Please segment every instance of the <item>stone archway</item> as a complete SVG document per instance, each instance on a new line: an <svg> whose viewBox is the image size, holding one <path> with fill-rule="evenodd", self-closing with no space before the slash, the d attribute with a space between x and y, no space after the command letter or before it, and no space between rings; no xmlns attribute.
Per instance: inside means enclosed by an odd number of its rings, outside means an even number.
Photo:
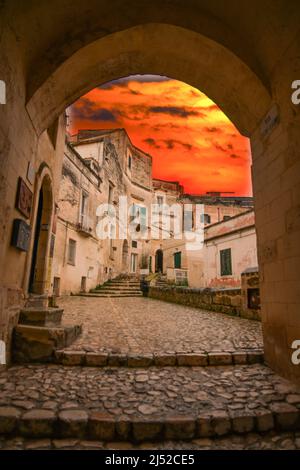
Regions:
<svg viewBox="0 0 300 470"><path fill-rule="evenodd" d="M1 277L5 292L10 292L11 286L22 289L22 274L8 273L9 267L25 261L18 253L8 249L14 210L11 195L15 190L19 173L26 177L26 167L32 156L37 169L40 163L40 155L36 149L45 136L45 131L68 105L95 86L121 76L137 73L153 73L167 75L190 84L202 90L227 114L242 134L250 137L253 161L252 169L261 284L262 311L266 362L284 376L300 381L300 368L291 362L291 343L300 337L299 307L300 277L299 215L300 195L299 191L300 177L300 107L291 104L291 83L300 77L299 49L300 39L299 23L300 15L300 2L290 2L288 9L284 0L271 3L254 0L241 6L239 2L183 2L175 0L171 3L160 0L145 3L140 8L140 1L111 0L109 4L103 0L54 0L50 3L29 1L22 5L16 0L11 0L0 7L3 24L0 53L1 79L6 82L9 93L9 105L1 108L0 141L4 162L0 170L1 219L3 223L0 252ZM276 104L278 116L272 128L268 129L263 119L272 106ZM45 159L59 174L56 161L50 156Z"/></svg>

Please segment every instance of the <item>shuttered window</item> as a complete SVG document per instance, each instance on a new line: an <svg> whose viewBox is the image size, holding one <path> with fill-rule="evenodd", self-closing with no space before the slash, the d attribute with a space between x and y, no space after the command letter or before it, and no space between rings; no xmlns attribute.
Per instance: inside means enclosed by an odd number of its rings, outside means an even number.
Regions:
<svg viewBox="0 0 300 470"><path fill-rule="evenodd" d="M221 272L221 276L232 275L232 268L231 249L229 248L220 251L220 262Z"/></svg>
<svg viewBox="0 0 300 470"><path fill-rule="evenodd" d="M178 252L174 253L174 268L177 269L181 269L181 252Z"/></svg>

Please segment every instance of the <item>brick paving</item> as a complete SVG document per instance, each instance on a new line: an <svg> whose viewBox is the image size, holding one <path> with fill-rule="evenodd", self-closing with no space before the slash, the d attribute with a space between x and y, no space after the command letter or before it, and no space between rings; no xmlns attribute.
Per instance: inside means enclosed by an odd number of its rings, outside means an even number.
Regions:
<svg viewBox="0 0 300 470"><path fill-rule="evenodd" d="M227 351L231 352L252 349L262 349L263 345L261 326L259 322L229 316L221 313L209 312L198 309L147 298L90 298L73 296L60 298L57 303L64 308L63 322L71 324L78 323L83 323L83 334L67 349L95 352L110 352L126 354L143 354L159 352L176 353Z"/></svg>

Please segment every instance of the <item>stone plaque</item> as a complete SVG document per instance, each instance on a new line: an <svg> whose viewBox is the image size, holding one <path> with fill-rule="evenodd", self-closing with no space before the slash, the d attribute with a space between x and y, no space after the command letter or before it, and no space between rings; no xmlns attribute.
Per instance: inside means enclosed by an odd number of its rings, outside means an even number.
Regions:
<svg viewBox="0 0 300 470"><path fill-rule="evenodd" d="M11 245L22 251L28 252L27 251L29 250L29 246L31 233L31 228L24 220L20 219L15 219L13 223L13 227Z"/></svg>
<svg viewBox="0 0 300 470"><path fill-rule="evenodd" d="M17 194L16 201L16 207L26 218L30 218L31 208L32 206L33 194L24 181L21 177L19 177Z"/></svg>

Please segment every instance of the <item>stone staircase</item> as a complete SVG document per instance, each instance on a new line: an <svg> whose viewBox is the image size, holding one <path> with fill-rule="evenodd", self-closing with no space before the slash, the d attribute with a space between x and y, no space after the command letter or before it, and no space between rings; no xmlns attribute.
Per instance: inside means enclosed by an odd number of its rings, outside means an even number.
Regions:
<svg viewBox="0 0 300 470"><path fill-rule="evenodd" d="M28 300L25 307L20 311L19 322L14 330L13 339L13 361L18 363L37 362L53 362L56 351L71 345L82 332L82 325L62 325L61 322L63 313L63 309L56 307L49 307L48 296L31 296Z"/></svg>
<svg viewBox="0 0 300 470"><path fill-rule="evenodd" d="M138 297L142 296L142 292L140 288L140 283L138 279L134 278L119 278L119 277L109 281L96 289L92 289L89 293L81 293L80 295L86 296L101 297L113 297L111 298L120 297Z"/></svg>

